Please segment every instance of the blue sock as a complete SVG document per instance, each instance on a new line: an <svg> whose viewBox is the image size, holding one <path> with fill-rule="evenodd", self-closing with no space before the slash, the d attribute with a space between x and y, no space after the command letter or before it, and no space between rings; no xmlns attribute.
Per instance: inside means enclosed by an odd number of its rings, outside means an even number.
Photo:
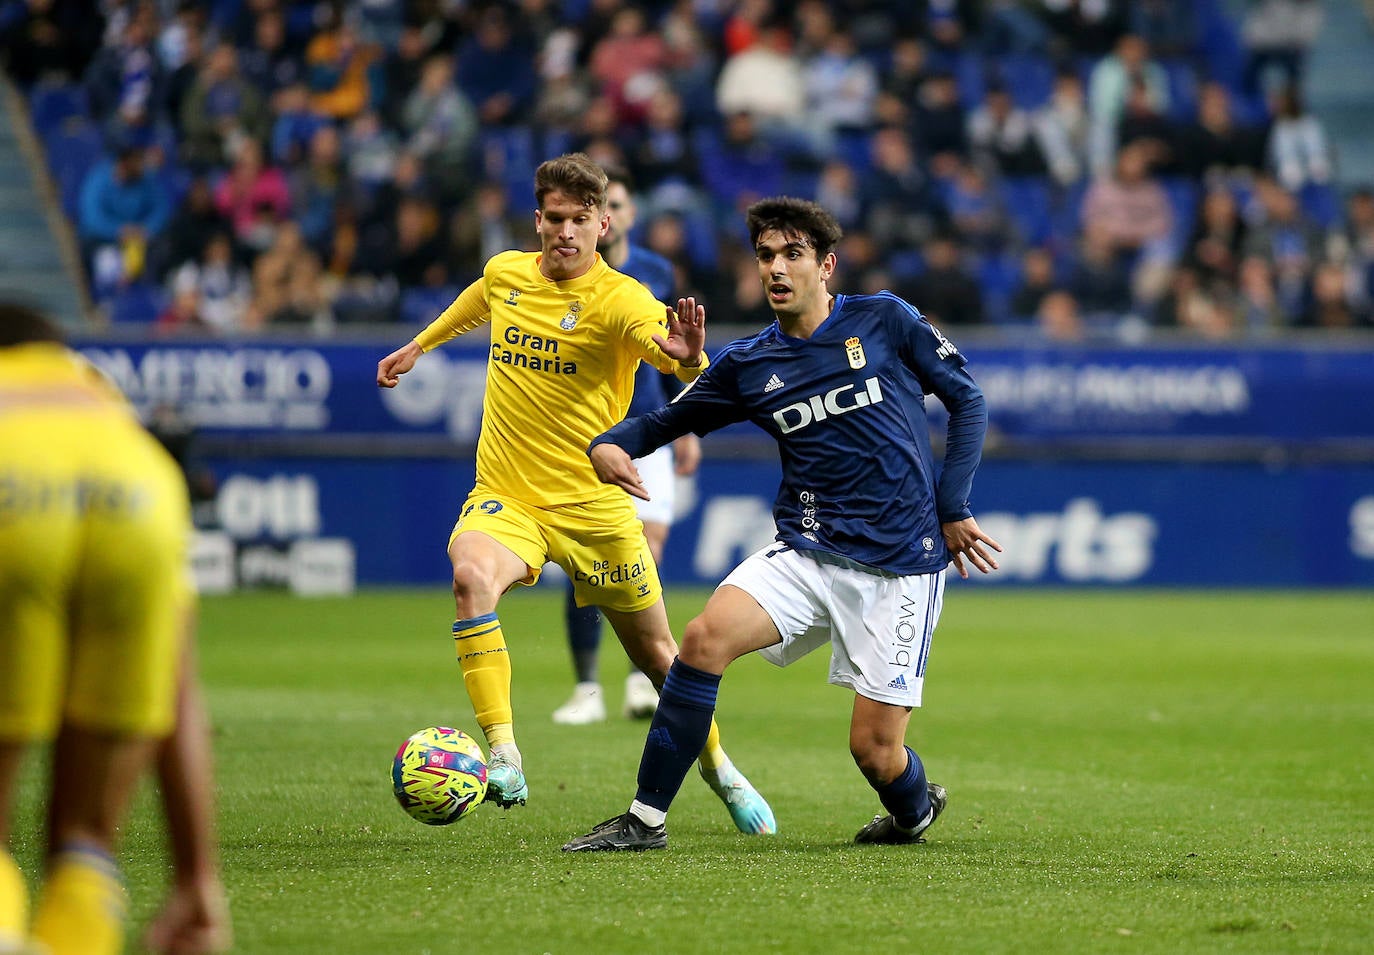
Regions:
<svg viewBox="0 0 1374 955"><path fill-rule="evenodd" d="M905 771L891 782L881 787L874 787L882 804L893 816L898 825L909 830L920 824L931 808L926 774L921 760L910 747L906 747L908 762Z"/></svg>
<svg viewBox="0 0 1374 955"><path fill-rule="evenodd" d="M565 621L577 682L598 682L598 654L601 637L601 614L596 606L577 607L573 587L570 581L566 587L565 608Z"/></svg>
<svg viewBox="0 0 1374 955"><path fill-rule="evenodd" d="M681 786L690 768L700 755L709 734L721 676L700 670L675 660L665 680L645 744L638 774L637 801L666 812Z"/></svg>

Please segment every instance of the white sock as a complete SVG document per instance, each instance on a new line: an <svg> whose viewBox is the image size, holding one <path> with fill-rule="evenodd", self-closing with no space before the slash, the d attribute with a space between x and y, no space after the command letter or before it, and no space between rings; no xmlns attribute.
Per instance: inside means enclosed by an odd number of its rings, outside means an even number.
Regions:
<svg viewBox="0 0 1374 955"><path fill-rule="evenodd" d="M495 760L498 754L504 756L507 762L511 763L518 769L523 769L521 754L517 746L513 743L492 744L490 754L491 760Z"/></svg>
<svg viewBox="0 0 1374 955"><path fill-rule="evenodd" d="M709 769L699 760L698 765L701 775L707 782L713 785L726 785L737 772L730 758L722 753L722 761L713 769Z"/></svg>
<svg viewBox="0 0 1374 955"><path fill-rule="evenodd" d="M636 799L631 805L628 811L646 825L652 828L664 826L666 818L666 812L645 804Z"/></svg>

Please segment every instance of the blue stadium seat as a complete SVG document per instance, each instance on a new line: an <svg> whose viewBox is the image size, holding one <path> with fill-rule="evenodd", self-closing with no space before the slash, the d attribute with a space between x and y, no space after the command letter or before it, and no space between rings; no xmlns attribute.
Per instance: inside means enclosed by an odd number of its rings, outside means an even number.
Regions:
<svg viewBox="0 0 1374 955"><path fill-rule="evenodd" d="M1194 226L1200 197L1200 187L1197 181L1183 177L1170 177L1161 178L1161 183L1167 194L1174 213L1174 229L1171 239L1174 250L1183 250Z"/></svg>
<svg viewBox="0 0 1374 955"><path fill-rule="evenodd" d="M422 287L410 287L402 291L399 304L399 318L402 323L413 326L428 324L450 305L463 289L456 285L436 288Z"/></svg>
<svg viewBox="0 0 1374 955"><path fill-rule="evenodd" d="M1342 216L1341 200L1336 189L1329 184L1315 183L1306 183L1299 192L1298 197L1302 210L1312 221L1324 229L1328 229L1337 223Z"/></svg>
<svg viewBox="0 0 1374 955"><path fill-rule="evenodd" d="M83 120L89 118L87 95L84 87L74 84L58 84L40 81L32 89L29 99L31 121L39 137L46 140L49 135L72 118Z"/></svg>
<svg viewBox="0 0 1374 955"><path fill-rule="evenodd" d="M510 202L517 208L525 208L531 201L531 184L538 162L532 128L523 126L490 128L482 131L480 139L480 150L482 169L486 179L504 184Z"/></svg>
<svg viewBox="0 0 1374 955"><path fill-rule="evenodd" d="M1050 98L1055 77L1054 68L1049 58L1041 54L1030 52L1014 52L1006 54L999 59L999 72L1001 81L1010 93L1015 104L1021 109L1034 110L1043 105Z"/></svg>
<svg viewBox="0 0 1374 955"><path fill-rule="evenodd" d="M157 286L148 282L135 282L114 293L109 302L111 321L118 324L149 323L155 321L166 306L166 294Z"/></svg>
<svg viewBox="0 0 1374 955"><path fill-rule="evenodd" d="M1019 261L1015 255L1004 253L982 255L976 265L975 275L982 292L985 320L990 323L1001 324L1010 320L1010 301L1020 282L1021 272Z"/></svg>
<svg viewBox="0 0 1374 955"><path fill-rule="evenodd" d="M104 140L94 124L82 121L68 122L52 132L46 142L49 169L58 188L62 209L71 221L77 221L81 186L91 168L104 157Z"/></svg>
<svg viewBox="0 0 1374 955"><path fill-rule="evenodd" d="M1048 178L1039 176L1015 176L1006 178L1002 184L1002 199L1009 216L1023 243L1037 246L1049 240L1052 229L1052 211L1051 190Z"/></svg>

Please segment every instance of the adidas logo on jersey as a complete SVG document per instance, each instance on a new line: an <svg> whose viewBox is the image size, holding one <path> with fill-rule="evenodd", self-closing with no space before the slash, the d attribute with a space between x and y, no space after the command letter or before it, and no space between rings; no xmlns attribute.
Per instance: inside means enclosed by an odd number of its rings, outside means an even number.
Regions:
<svg viewBox="0 0 1374 955"><path fill-rule="evenodd" d="M766 394L781 388L784 387L784 382L775 374L773 374L765 385L764 392Z"/></svg>
<svg viewBox="0 0 1374 955"><path fill-rule="evenodd" d="M887 687L903 691L907 691L908 687L903 674L899 674L895 679L887 684Z"/></svg>

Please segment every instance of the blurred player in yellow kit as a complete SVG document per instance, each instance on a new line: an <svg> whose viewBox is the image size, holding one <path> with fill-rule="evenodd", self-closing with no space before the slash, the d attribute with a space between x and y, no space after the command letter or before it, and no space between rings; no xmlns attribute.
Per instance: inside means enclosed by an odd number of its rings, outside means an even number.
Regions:
<svg viewBox="0 0 1374 955"><path fill-rule="evenodd" d="M505 807L526 802L528 788L514 734L510 697L511 663L496 610L500 597L516 584L533 585L547 560L560 565L573 582L578 604L600 606L633 662L660 686L677 652L664 607L660 580L631 499L622 490L599 483L585 453L592 438L624 418L641 360L690 383L704 370L704 310L687 298L670 310L637 281L610 268L595 249L609 222L606 173L585 155L574 153L544 162L536 171L534 185L540 253L504 252L489 259L482 278L469 285L441 315L410 342L378 363L378 385L392 388L426 351L487 324L491 328L482 428L477 449L476 484L463 505L449 542L457 620L452 629L467 691L490 749L488 798ZM700 759L701 775L728 807L737 828L746 833L771 833L777 828L770 807L723 753L714 723Z"/></svg>
<svg viewBox="0 0 1374 955"><path fill-rule="evenodd" d="M115 836L142 773L156 765L172 839L174 883L147 940L156 952L224 952L229 944L227 908L217 870L210 819L210 767L204 720L185 645L193 598L186 565L189 524L187 492L180 470L110 384L62 343L56 327L25 306L0 304L0 720L0 952L113 955L123 949L125 894L113 856ZM27 746L54 740L49 811L49 852L41 890L30 919L25 879L7 850L18 772Z"/></svg>

